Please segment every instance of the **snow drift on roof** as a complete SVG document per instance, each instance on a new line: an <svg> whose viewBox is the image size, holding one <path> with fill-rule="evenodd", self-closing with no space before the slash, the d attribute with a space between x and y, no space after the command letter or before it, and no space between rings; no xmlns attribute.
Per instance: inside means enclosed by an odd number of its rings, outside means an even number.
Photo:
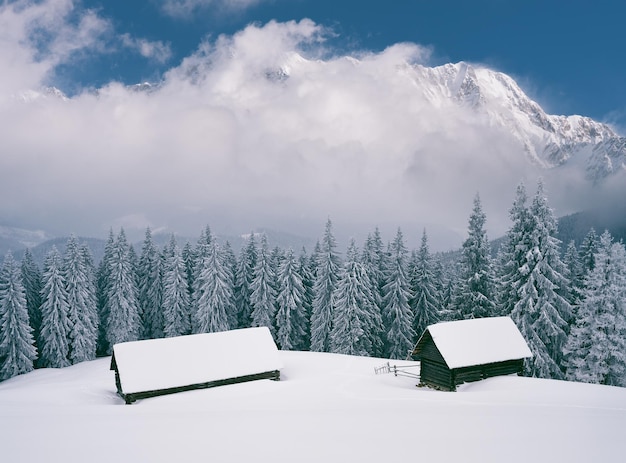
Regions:
<svg viewBox="0 0 626 463"><path fill-rule="evenodd" d="M526 342L515 324L510 317L492 317L439 323L429 326L427 329L449 368L457 368L531 357L533 356Z"/></svg>
<svg viewBox="0 0 626 463"><path fill-rule="evenodd" d="M212 333L121 343L114 346L113 353L124 394L150 391L180 387L278 370L282 367L277 348L267 327L258 327Z"/></svg>

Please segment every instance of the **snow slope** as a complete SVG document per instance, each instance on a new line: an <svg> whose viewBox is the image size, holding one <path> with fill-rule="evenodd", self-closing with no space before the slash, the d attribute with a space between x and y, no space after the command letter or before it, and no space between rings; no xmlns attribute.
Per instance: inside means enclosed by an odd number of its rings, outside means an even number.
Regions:
<svg viewBox="0 0 626 463"><path fill-rule="evenodd" d="M415 379L374 374L374 368L385 360L316 353L281 352L282 382L265 380L142 400L127 406L115 393L114 374L109 369L110 357L59 370L43 369L0 383L0 460L8 462L34 461L67 462L172 462L176 461L261 462L378 462L383 461L580 462L621 460L626 451L623 432L626 427L626 389L517 377L501 377L461 386L456 394L415 387Z"/></svg>

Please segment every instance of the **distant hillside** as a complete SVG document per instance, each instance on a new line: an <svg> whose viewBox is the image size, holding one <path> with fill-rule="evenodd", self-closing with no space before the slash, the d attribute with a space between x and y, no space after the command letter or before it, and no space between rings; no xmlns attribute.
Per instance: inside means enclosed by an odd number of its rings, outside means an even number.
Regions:
<svg viewBox="0 0 626 463"><path fill-rule="evenodd" d="M565 247L572 239L578 247L586 235L587 235L591 228L594 228L599 237L606 229L610 232L616 242L621 241L626 242L626 214L622 211L617 210L615 211L588 211L580 212L565 216L559 219L558 224L558 233L557 237L562 241Z"/></svg>
<svg viewBox="0 0 626 463"><path fill-rule="evenodd" d="M6 245L1 257L10 249L16 260L21 261L26 248L30 248L36 263L42 267L45 256L55 245L62 255L65 251L67 242L69 237L60 237L47 240L33 246L29 246L22 242L5 240L1 242ZM292 248L297 254L304 247L309 254L313 251L314 241L308 238L268 229L253 231L258 245L261 234L266 234L270 250L276 246L286 249ZM78 237L79 243L87 243L92 253L93 258L96 265L100 262L104 254L106 239L83 237ZM237 255L249 238L250 233L237 236L217 235L216 240L222 245L228 242ZM153 234L153 241L159 248L163 248L170 240L171 234ZM188 242L193 246L198 242L198 237L188 237L175 235L178 245L182 247ZM143 239L132 243L138 256L141 252Z"/></svg>

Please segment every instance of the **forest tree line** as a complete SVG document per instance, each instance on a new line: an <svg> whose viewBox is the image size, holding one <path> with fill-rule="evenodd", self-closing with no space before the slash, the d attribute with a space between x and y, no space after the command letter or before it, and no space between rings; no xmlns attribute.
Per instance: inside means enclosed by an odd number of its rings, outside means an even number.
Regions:
<svg viewBox="0 0 626 463"><path fill-rule="evenodd" d="M95 265L89 247L71 235L63 255L54 246L39 269L28 249L19 263L7 252L0 275L0 379L5 379L42 367L62 367L110 354L115 343L267 325L279 348L405 359L427 326L441 321L507 315L515 321L535 356L525 364L526 375L626 386L626 248L606 231L599 236L592 228L578 248L573 242L565 245L556 238L557 222L540 181L535 194L530 200L523 184L518 186L510 212L511 225L496 256L491 254L480 197L475 197L459 259L451 265L430 252L425 230L419 248L408 251L400 228L393 240L385 244L376 228L359 248L352 240L343 258L338 251L330 220L312 252L269 247L265 236L252 234L237 256L228 243L220 246L208 226L195 244L180 245L173 234L162 250L156 245L148 228L139 253L129 244L122 228L116 236L111 229L101 262Z"/></svg>

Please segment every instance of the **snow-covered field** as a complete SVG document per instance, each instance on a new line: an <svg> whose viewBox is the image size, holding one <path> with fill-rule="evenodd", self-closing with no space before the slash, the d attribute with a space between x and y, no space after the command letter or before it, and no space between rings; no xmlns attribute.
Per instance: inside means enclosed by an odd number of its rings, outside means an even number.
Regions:
<svg viewBox="0 0 626 463"><path fill-rule="evenodd" d="M626 389L509 376L461 386L456 393L417 388L415 379L373 373L385 360L316 353L279 352L284 365L281 382L263 380L142 400L127 406L115 393L114 373L109 370L109 357L61 369L43 369L0 383L0 462L177 462L186 461L243 462L408 462L412 461L503 462L582 462L623 461L626 450Z"/></svg>

